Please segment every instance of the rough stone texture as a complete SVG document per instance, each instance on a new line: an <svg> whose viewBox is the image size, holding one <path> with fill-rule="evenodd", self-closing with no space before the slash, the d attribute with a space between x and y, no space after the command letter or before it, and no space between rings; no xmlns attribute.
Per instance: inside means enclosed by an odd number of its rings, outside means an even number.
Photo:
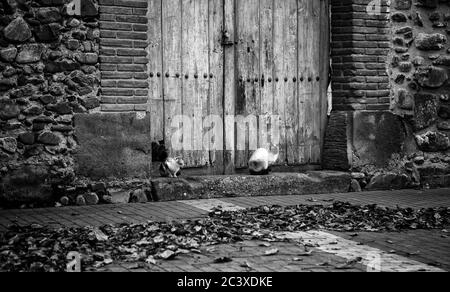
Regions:
<svg viewBox="0 0 450 292"><path fill-rule="evenodd" d="M420 157L421 165L436 164L433 160L434 155L443 155L448 157L449 117L447 113L449 97L449 73L450 59L448 54L450 53L448 38L449 32L447 25L450 14L450 8L448 1L425 1L418 1L418 5L405 6L392 3L393 13L398 10L413 16L404 24L393 24L393 29L404 42L403 47L406 51L400 53L394 50L391 54L392 59L400 58L407 54L415 68L404 76L405 82L393 85L394 92L399 98L392 106L395 112L405 118L405 124L409 125L413 130L409 132L404 148L418 148L404 158L408 163L414 163L414 157ZM419 169L418 175L422 185L433 186L450 186L450 181L445 178L446 174L429 174ZM413 107L405 106L401 96L414 96ZM399 72L397 68L392 68L390 77L394 80ZM407 39L412 37L414 40L413 44ZM411 31L401 29L409 26ZM444 164L448 167L448 162L439 162ZM418 172L411 168L412 173Z"/></svg>
<svg viewBox="0 0 450 292"><path fill-rule="evenodd" d="M111 202L115 204L122 204L129 203L130 201L130 195L131 191L127 190L117 189L112 189L108 191L111 197Z"/></svg>
<svg viewBox="0 0 450 292"><path fill-rule="evenodd" d="M41 0L37 1L0 1L0 138L11 138L10 143L0 149L0 168L2 172L0 176L0 205L4 204L17 207L23 204L43 204L48 203L53 206L61 197L52 197L50 185L69 184L74 178L74 163L72 153L77 147L77 142L73 134L73 113L80 112L98 111L100 104L95 102L99 89L99 76L98 61L94 56L99 54L99 22L90 12L88 17L71 16L64 13L69 0ZM82 41L78 47L70 50L65 46L79 34L89 35L89 39ZM89 65L78 61L75 54L87 54ZM10 10L5 3L14 4ZM67 76L65 72L75 74ZM76 196L70 202L75 203ZM96 5L96 0L91 2Z"/></svg>
<svg viewBox="0 0 450 292"><path fill-rule="evenodd" d="M356 169L360 169L366 165L370 165L382 168L388 164L392 156L402 152L405 139L405 133L401 118L390 112L384 111L379 112L375 111L363 111L365 112L342 113L336 112L332 113L325 138L323 165L325 169L343 170Z"/></svg>
<svg viewBox="0 0 450 292"><path fill-rule="evenodd" d="M449 149L450 147L450 138L446 135L442 133L436 132L427 132L426 134L422 135L417 135L416 138L418 144L420 149L423 151L428 152L432 152L445 151Z"/></svg>
<svg viewBox="0 0 450 292"><path fill-rule="evenodd" d="M361 192L362 190L362 189L358 181L354 179L351 182L350 188L350 192Z"/></svg>
<svg viewBox="0 0 450 292"><path fill-rule="evenodd" d="M444 48L444 45L447 41L447 37L445 35L441 34L433 34L419 33L416 38L415 42L417 49L425 51L434 50L439 50Z"/></svg>
<svg viewBox="0 0 450 292"><path fill-rule="evenodd" d="M95 205L99 203L99 198L96 193L88 193L83 196L86 203L86 205Z"/></svg>
<svg viewBox="0 0 450 292"><path fill-rule="evenodd" d="M420 68L416 71L416 75L415 77L420 85L425 88L438 88L442 86L447 82L448 78L448 71L445 69L439 68L432 66L431 66L424 68Z"/></svg>
<svg viewBox="0 0 450 292"><path fill-rule="evenodd" d="M89 177L95 180L102 178L123 178L146 177L150 176L151 158L150 118L148 115L142 119L138 119L135 113L100 113L96 114L75 114L75 133L79 146L75 154L76 166L76 173L79 175Z"/></svg>
<svg viewBox="0 0 450 292"><path fill-rule="evenodd" d="M18 204L27 204L38 205L41 203L45 203L52 200L52 190L50 185L44 183L48 175L47 170L39 165L33 165L29 164L23 166L18 169L14 169L3 175L0 181L0 205L7 207L14 207Z"/></svg>
<svg viewBox="0 0 450 292"><path fill-rule="evenodd" d="M86 201L83 195L79 195L76 199L76 205L79 206L84 206L86 205Z"/></svg>
<svg viewBox="0 0 450 292"><path fill-rule="evenodd" d="M438 118L437 114L438 110L438 101L437 97L433 94L429 93L418 93L414 96L415 102L415 120L414 118L415 123L414 125L416 130L421 130L430 126L434 124Z"/></svg>
<svg viewBox="0 0 450 292"><path fill-rule="evenodd" d="M402 189L408 187L409 183L409 177L406 175L400 175L396 173L383 173L374 175L365 189L369 191L381 190Z"/></svg>
<svg viewBox="0 0 450 292"><path fill-rule="evenodd" d="M148 202L148 198L147 193L145 190L139 189L141 190L136 190L131 194L129 202L132 203L146 203Z"/></svg>
<svg viewBox="0 0 450 292"><path fill-rule="evenodd" d="M167 201L193 199L202 199L226 197L286 195L333 193L340 193L348 191L351 183L351 175L347 173L335 172L309 172L300 174L288 173L276 173L266 176L243 176L239 175L223 176L211 176L193 177L174 179L168 179L162 178L152 180L152 195L153 201Z"/></svg>
<svg viewBox="0 0 450 292"><path fill-rule="evenodd" d="M25 20L21 17L19 16L12 21L4 28L3 33L6 39L7 39L14 42L24 42L29 39L31 38L32 34L30 29L28 25Z"/></svg>
<svg viewBox="0 0 450 292"><path fill-rule="evenodd" d="M16 58L16 62L20 64L33 63L40 61L43 51L44 47L40 44L26 44L21 47L19 52Z"/></svg>
<svg viewBox="0 0 450 292"><path fill-rule="evenodd" d="M405 137L402 123L399 117L389 112L357 112L354 114L353 127L353 152L354 150L353 166L374 165L378 167L385 167L393 155L402 151L402 147Z"/></svg>

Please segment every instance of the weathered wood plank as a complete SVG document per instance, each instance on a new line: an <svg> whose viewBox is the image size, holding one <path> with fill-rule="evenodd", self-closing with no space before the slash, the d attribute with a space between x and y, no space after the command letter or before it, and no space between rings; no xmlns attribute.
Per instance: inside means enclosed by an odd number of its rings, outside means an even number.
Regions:
<svg viewBox="0 0 450 292"><path fill-rule="evenodd" d="M184 127L183 137L189 141L183 151L186 167L201 167L206 165L209 160L209 153L203 149L203 117L207 116L208 106L207 108L209 85L208 81L209 75L209 69L208 56L209 52L208 33L208 0L188 0L182 1L182 60L184 75L188 75L188 79L180 75L180 80L183 80L183 105L182 109L183 115L191 121L192 127Z"/></svg>
<svg viewBox="0 0 450 292"><path fill-rule="evenodd" d="M274 83L268 80L272 80L274 67L274 55L273 36L274 32L273 28L274 14L273 16L274 6L274 0L260 0L260 56L261 90L259 136L259 146L267 149L270 147L271 137L269 131L272 125L271 116L273 115L274 99Z"/></svg>
<svg viewBox="0 0 450 292"><path fill-rule="evenodd" d="M286 106L285 114L286 124L286 157L289 165L296 165L300 162L298 150L298 123L297 123L299 114L298 109L298 90L297 86L298 66L298 52L297 47L298 39L298 27L297 4L297 0L285 0L284 7L285 15L284 20L284 24L286 36L285 39L284 70L285 74L284 79L285 86Z"/></svg>
<svg viewBox="0 0 450 292"><path fill-rule="evenodd" d="M197 27L198 36L197 39L198 50L196 53L196 57L198 65L199 75L201 75L199 86L199 103L201 106L197 108L196 116L200 117L194 126L194 143L196 146L196 165L202 167L208 165L209 167L209 151L207 151L208 145L203 145L203 136L204 132L203 123L203 119L207 117L209 112L209 106L210 98L209 94L210 84L210 78L209 63L210 59L209 50L209 0L197 0L198 4L198 8L196 9Z"/></svg>
<svg viewBox="0 0 450 292"><path fill-rule="evenodd" d="M321 22L321 1L311 1L310 5L312 6L311 17L310 22L311 20L312 29L315 33L311 43L313 53L311 56L312 62L311 69L311 73L313 77L312 84L312 93L311 97L312 99L314 116L312 117L313 129L313 133L309 140L311 144L311 163L320 163L321 151L320 146L321 138L320 140L321 132L322 117L321 106L322 106L321 99L321 82L322 78L321 73L321 60L323 48L321 48L321 40L320 36Z"/></svg>
<svg viewBox="0 0 450 292"><path fill-rule="evenodd" d="M257 118L259 112L260 96L259 79L260 73L259 68L260 64L259 35L259 0L248 0L244 1L237 1L237 7L236 12L239 42L238 49L238 58L237 63L239 76L243 78L239 83L236 104L236 114L245 117L252 115ZM245 150L236 149L236 168L246 168L251 150L256 150L257 146L257 120L256 123L256 131L254 126L255 119L253 118L246 128L244 122L238 123L240 127L237 134L248 132L237 137L237 145L242 145L244 141L243 135L245 137ZM244 128L248 129L246 132Z"/></svg>
<svg viewBox="0 0 450 292"><path fill-rule="evenodd" d="M313 132L313 121L314 119L313 104L311 96L312 94L312 80L313 76L311 60L314 53L312 44L312 40L315 38L311 23L311 19L312 1L308 0L298 0L298 17L299 35L298 39L299 63L299 117L298 121L299 125L298 146L299 144L299 155L303 164L307 164L311 162L311 147L309 142Z"/></svg>
<svg viewBox="0 0 450 292"><path fill-rule="evenodd" d="M183 138L186 143L184 143L183 153L183 157L186 167L193 167L196 165L194 151L194 129L195 107L199 105L197 104L198 96L198 78L194 79L194 75L198 76L198 70L195 57L197 48L195 39L197 35L196 26L195 1L187 0L189 1L181 1L182 33L182 67L183 73L182 82L183 86L182 107L182 113L190 121L190 127L183 127ZM188 79L184 78L187 74Z"/></svg>
<svg viewBox="0 0 450 292"><path fill-rule="evenodd" d="M234 117L236 112L236 87L237 81L236 70L236 47L233 45L229 45L224 48L224 68L223 72L224 84L224 113L225 117L224 134L225 149L224 156L224 174L230 174L235 172L235 130L234 119L229 117ZM230 42L234 43L237 39L237 35L235 23L235 0L224 0L224 31L228 36Z"/></svg>
<svg viewBox="0 0 450 292"><path fill-rule="evenodd" d="M321 72L320 95L321 110L320 115L321 119L320 138L320 162L322 162L321 158L322 158L324 138L327 122L328 102L328 98L327 94L328 92L330 64L330 14L329 8L330 8L328 0L321 0L320 17L320 47L321 51L320 62L321 62L320 67Z"/></svg>
<svg viewBox="0 0 450 292"><path fill-rule="evenodd" d="M148 111L150 115L151 123L151 140L157 142L164 141L164 105L161 78L156 75L163 73L162 64L162 47L161 24L161 0L149 0L148 19L149 17L148 40L149 38L148 55L149 61L148 65L149 75L151 76L149 80L149 92Z"/></svg>
<svg viewBox="0 0 450 292"><path fill-rule="evenodd" d="M212 172L218 174L223 172L224 154L224 137L223 128L224 118L223 114L224 110L224 90L223 86L224 78L223 74L224 64L224 48L221 44L222 38L222 30L224 23L224 11L223 0L209 0L209 70L210 74L209 87L209 92L208 113L211 118L211 123L204 126L209 127L213 127L209 134L205 135L209 142L205 143L209 146L209 161Z"/></svg>
<svg viewBox="0 0 450 292"><path fill-rule="evenodd" d="M274 90L274 97L273 114L280 116L280 133L279 156L279 163L283 165L287 163L286 117L286 99L285 90L286 88L284 80L285 71L284 65L285 61L284 59L286 47L285 45L286 39L286 30L284 26L285 12L285 6L284 1L274 1L274 16L273 27L274 31L273 36L274 58L274 72L273 76Z"/></svg>
<svg viewBox="0 0 450 292"><path fill-rule="evenodd" d="M182 91L180 79L176 77L176 73L181 72L182 30L181 4L180 0L164 0L162 3L162 20L163 42L163 74L162 74L164 90L164 113L166 146L171 156L176 156L182 154L182 151L176 147L179 141L172 141L179 128L179 124L174 123L176 119L182 116Z"/></svg>

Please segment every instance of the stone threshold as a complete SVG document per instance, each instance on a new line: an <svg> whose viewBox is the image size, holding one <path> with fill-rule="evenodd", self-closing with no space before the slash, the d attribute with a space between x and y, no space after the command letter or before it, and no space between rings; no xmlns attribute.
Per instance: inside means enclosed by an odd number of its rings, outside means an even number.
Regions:
<svg viewBox="0 0 450 292"><path fill-rule="evenodd" d="M351 174L345 172L327 171L310 171L303 173L274 173L265 176L233 175L195 176L176 178L156 178L150 180L148 186L142 189L123 191L124 190L110 191L113 203L127 203L127 193L129 197L128 202L141 203L148 201L162 202L163 201L172 201L237 197L277 196L286 195L304 195L338 193L344 193L349 191L352 180Z"/></svg>

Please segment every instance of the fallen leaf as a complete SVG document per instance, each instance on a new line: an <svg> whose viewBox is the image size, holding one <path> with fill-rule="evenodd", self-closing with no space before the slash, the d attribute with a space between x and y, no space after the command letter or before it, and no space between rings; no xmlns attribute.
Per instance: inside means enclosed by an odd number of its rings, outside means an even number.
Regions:
<svg viewBox="0 0 450 292"><path fill-rule="evenodd" d="M270 256L275 255L279 253L279 250L275 248L276 249L272 249L265 251L264 255L266 256Z"/></svg>
<svg viewBox="0 0 450 292"><path fill-rule="evenodd" d="M310 256L311 256L313 251L311 250L305 250L304 252L296 254L299 256L305 257Z"/></svg>
<svg viewBox="0 0 450 292"><path fill-rule="evenodd" d="M151 242L144 238L145 239L139 240L141 241L136 242L136 245L140 246L149 245L153 243Z"/></svg>
<svg viewBox="0 0 450 292"><path fill-rule="evenodd" d="M336 200L334 199L324 199L323 202L333 202Z"/></svg>
<svg viewBox="0 0 450 292"><path fill-rule="evenodd" d="M146 259L146 263L149 264L153 265L157 265L157 261L155 260L154 256L150 256Z"/></svg>
<svg viewBox="0 0 450 292"><path fill-rule="evenodd" d="M93 232L97 240L101 242L104 241L108 241L108 239L109 239L107 235L103 233L100 229L96 228L95 229L94 227Z"/></svg>
<svg viewBox="0 0 450 292"><path fill-rule="evenodd" d="M246 262L243 263L239 266L245 268L253 269L253 268L250 264L250 263L246 261Z"/></svg>
<svg viewBox="0 0 450 292"><path fill-rule="evenodd" d="M167 250L157 255L157 257L161 259L167 260L174 259L172 258L176 257L177 253L174 253L176 252L169 250Z"/></svg>
<svg viewBox="0 0 450 292"><path fill-rule="evenodd" d="M164 241L164 236L158 236L154 238L153 237L153 242L156 244L163 243Z"/></svg>
<svg viewBox="0 0 450 292"><path fill-rule="evenodd" d="M417 252L410 252L406 253L409 255L407 256L413 256L421 254L420 253L420 251L415 251Z"/></svg>
<svg viewBox="0 0 450 292"><path fill-rule="evenodd" d="M102 262L106 265L108 265L113 263L113 260L111 259L106 259Z"/></svg>
<svg viewBox="0 0 450 292"><path fill-rule="evenodd" d="M214 263L219 264L227 263L232 262L232 259L228 257L219 257L221 258L216 258L214 261Z"/></svg>

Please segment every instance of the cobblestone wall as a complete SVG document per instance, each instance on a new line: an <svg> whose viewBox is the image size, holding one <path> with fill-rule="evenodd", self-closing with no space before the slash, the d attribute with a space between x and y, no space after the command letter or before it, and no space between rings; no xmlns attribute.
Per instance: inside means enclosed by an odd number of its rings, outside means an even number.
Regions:
<svg viewBox="0 0 450 292"><path fill-rule="evenodd" d="M1 0L0 5L0 201L1 206L13 202L33 202L46 201L52 196L51 185L63 184L72 180L74 176L74 168L72 154L76 149L77 143L74 133L73 114L78 113L85 113L97 111L101 105L98 98L99 82L98 58L100 33L97 20L98 10L94 0L82 0L81 16L70 16L74 7L69 6L69 0L39 0L27 1Z"/></svg>
<svg viewBox="0 0 450 292"><path fill-rule="evenodd" d="M450 1L426 0L394 0L392 4L392 42L393 48L390 55L390 77L393 90L392 110L402 116L414 137L408 142L417 147L409 156L408 168L417 168L422 177L422 182L433 186L450 185L450 151L450 84L449 80L450 52L450 43L448 39L450 32Z"/></svg>
<svg viewBox="0 0 450 292"><path fill-rule="evenodd" d="M449 71L450 61L450 44L448 40L450 33L450 1L428 0L403 0L381 1L359 0L332 0L333 38L332 44L333 74L333 102L334 112L330 120L325 141L324 168L346 170L350 169L357 172L354 177L359 179L362 187L367 186L374 189L382 187L429 186L434 187L450 185L449 97L450 93ZM382 5L368 10L371 4ZM347 131L342 130L343 120Z"/></svg>
<svg viewBox="0 0 450 292"><path fill-rule="evenodd" d="M75 177L74 153L79 147L74 131L74 115L83 115L88 121L91 113L147 112L148 92L147 58L148 4L147 0L81 0L81 16L71 16L74 2L67 0L0 0L0 203L48 201L54 194L52 186L69 184ZM353 170L360 186L377 187L377 182L395 183L399 186L423 185L438 186L450 184L449 137L449 78L450 54L448 37L450 33L450 0L394 0L390 1L352 0L331 0L332 20L332 65L333 109L325 141L324 167L328 169ZM381 4L373 13L367 13L367 7L374 3ZM382 174L386 171L404 174L400 178ZM149 154L140 144L134 150ZM81 191L93 191L86 186L80 186Z"/></svg>

